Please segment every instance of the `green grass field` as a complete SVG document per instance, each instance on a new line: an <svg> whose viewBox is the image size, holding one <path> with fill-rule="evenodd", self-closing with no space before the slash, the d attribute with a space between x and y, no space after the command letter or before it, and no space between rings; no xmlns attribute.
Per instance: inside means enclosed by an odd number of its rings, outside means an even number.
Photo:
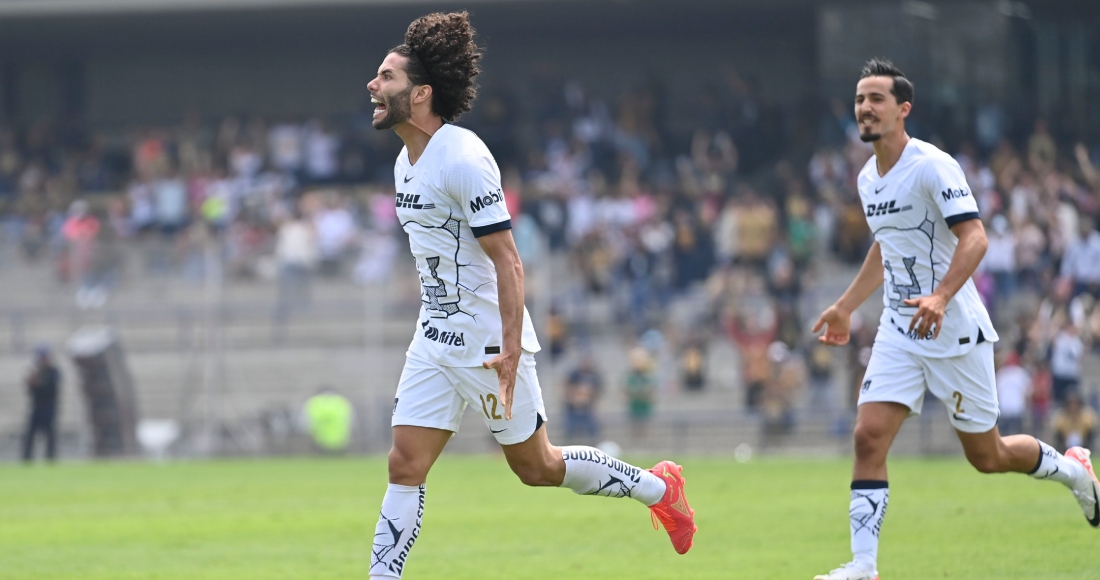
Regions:
<svg viewBox="0 0 1100 580"><path fill-rule="evenodd" d="M155 465L136 463L0 467L0 577L7 579L365 579L373 530L386 477L382 458L327 460L218 461ZM576 496L565 490L524 488L499 457L443 456L429 480L424 528L406 570L405 579L554 579L561 578L806 579L848 559L848 460L763 459L744 464L714 458L684 459L688 494L700 527L692 552L676 556L664 534L651 529L648 511L634 501ZM1069 492L1056 483L1034 481L1022 476L980 476L959 459L891 461L892 496L879 556L883 580L950 578L981 579L1100 579L1100 531L1088 528Z"/></svg>

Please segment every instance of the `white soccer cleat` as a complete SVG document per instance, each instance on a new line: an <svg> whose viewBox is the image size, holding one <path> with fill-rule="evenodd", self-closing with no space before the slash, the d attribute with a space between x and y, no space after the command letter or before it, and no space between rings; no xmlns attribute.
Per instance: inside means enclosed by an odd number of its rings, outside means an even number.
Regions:
<svg viewBox="0 0 1100 580"><path fill-rule="evenodd" d="M868 570L853 562L851 562L839 568L833 570L827 574L814 576L814 580L879 580L878 572L873 570Z"/></svg>
<svg viewBox="0 0 1100 580"><path fill-rule="evenodd" d="M1084 468L1074 485L1072 490L1087 521L1092 527L1100 527L1100 484L1094 471L1090 458L1090 450L1080 447L1071 447L1063 456L1080 462Z"/></svg>

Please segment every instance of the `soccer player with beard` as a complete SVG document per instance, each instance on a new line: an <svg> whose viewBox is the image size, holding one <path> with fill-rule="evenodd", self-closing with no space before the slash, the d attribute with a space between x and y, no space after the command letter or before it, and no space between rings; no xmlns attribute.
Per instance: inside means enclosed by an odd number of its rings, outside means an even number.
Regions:
<svg viewBox="0 0 1100 580"><path fill-rule="evenodd" d="M1064 455L1029 435L1000 436L996 426L999 412L996 393L993 343L999 339L971 278L988 245L976 203L957 161L932 145L908 136L904 125L912 107L913 85L891 62L875 59L865 65L856 89L855 112L862 141L873 144L874 155L858 175L858 188L875 241L855 279L835 304L824 311L813 328L825 345L845 345L849 339L851 313L885 282L883 314L861 388L854 436L855 458L850 497L850 530L853 561L814 580L878 580L877 555L879 536L889 498L886 458L893 439L907 416L920 413L926 389L944 402L969 462L981 473L1015 472L1060 482L1072 491L1090 525L1100 526L1099 488L1088 450L1075 446Z"/></svg>
<svg viewBox="0 0 1100 580"><path fill-rule="evenodd" d="M654 523L662 522L678 554L689 551L697 527L685 497L681 467L667 460L646 471L586 446L553 447L544 429L545 412L533 357L540 347L523 302L523 269L511 233L510 217L502 197L499 169L484 143L474 133L451 124L474 102L481 53L466 13L430 14L410 23L403 43L390 51L367 87L375 104L373 127L394 130L405 144L397 159L394 172L397 213L409 240L422 284L422 307L396 393L392 422L393 445L388 458L389 484L382 502L369 573L372 578L400 578L425 516L426 475L459 425L465 407L472 404L496 438L511 469L526 485L566 487L578 494L632 498L650 507Z"/></svg>

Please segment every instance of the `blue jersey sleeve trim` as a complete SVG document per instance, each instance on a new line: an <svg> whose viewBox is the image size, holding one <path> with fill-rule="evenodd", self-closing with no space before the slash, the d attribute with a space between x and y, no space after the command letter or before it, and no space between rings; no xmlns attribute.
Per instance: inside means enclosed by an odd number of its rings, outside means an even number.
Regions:
<svg viewBox="0 0 1100 580"><path fill-rule="evenodd" d="M504 230L512 229L512 227L510 219L497 223L484 226L471 226L472 232L476 238L482 237L489 234Z"/></svg>
<svg viewBox="0 0 1100 580"><path fill-rule="evenodd" d="M979 219L979 212L968 212L944 218L949 227L952 227L960 223L974 219Z"/></svg>

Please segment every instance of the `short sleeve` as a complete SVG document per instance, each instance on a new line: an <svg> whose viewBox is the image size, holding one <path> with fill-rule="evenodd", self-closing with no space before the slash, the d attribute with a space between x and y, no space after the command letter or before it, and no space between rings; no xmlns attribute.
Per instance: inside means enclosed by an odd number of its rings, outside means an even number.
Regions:
<svg viewBox="0 0 1100 580"><path fill-rule="evenodd" d="M510 215L505 204L500 179L499 170L491 157L480 156L461 159L448 165L443 172L444 186L461 208L476 238L501 230L511 229Z"/></svg>
<svg viewBox="0 0 1100 580"><path fill-rule="evenodd" d="M933 197L949 227L968 220L979 218L978 206L961 168L954 159L948 157L941 159L933 159L926 165L925 174L925 181L927 190Z"/></svg>

